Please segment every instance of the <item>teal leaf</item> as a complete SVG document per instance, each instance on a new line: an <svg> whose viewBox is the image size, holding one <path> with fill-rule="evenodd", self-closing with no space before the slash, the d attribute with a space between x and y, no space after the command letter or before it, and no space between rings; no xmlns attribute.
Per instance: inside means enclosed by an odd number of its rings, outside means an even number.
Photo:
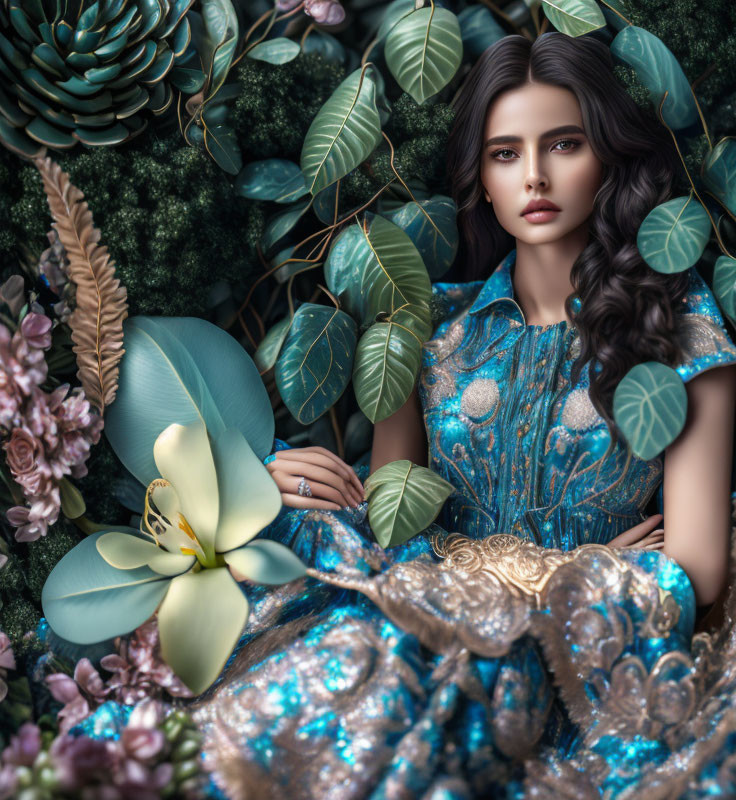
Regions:
<svg viewBox="0 0 736 800"><path fill-rule="evenodd" d="M654 208L642 222L637 235L637 247L644 259L651 268L660 273L670 274L683 271L694 265L702 255L710 236L710 220L703 206L691 196L672 199Z"/></svg>
<svg viewBox="0 0 736 800"><path fill-rule="evenodd" d="M385 42L385 58L389 69L400 86L419 104L437 93L451 81L461 62L463 50L460 27L457 17L449 10L435 6L414 11L400 20L392 29Z"/></svg>
<svg viewBox="0 0 736 800"><path fill-rule="evenodd" d="M375 423L387 418L404 405L416 382L421 363L422 341L410 327L402 323L402 315L406 314L402 308L387 322L376 322L365 332L358 343L353 374L353 386L359 407L371 422Z"/></svg>
<svg viewBox="0 0 736 800"><path fill-rule="evenodd" d="M303 425L310 424L328 410L339 398L349 383L356 346L357 327L353 319L342 311L311 303L304 303L296 311L287 337L275 366L275 377L278 390L285 404L294 417Z"/></svg>
<svg viewBox="0 0 736 800"><path fill-rule="evenodd" d="M117 455L129 471L145 486L159 476L153 457L153 445L160 433L172 423L187 424L203 419L212 438L231 427L240 430L260 459L271 451L274 431L273 413L267 391L251 358L236 340L214 324L196 318L134 317L124 323L125 354L121 362L117 397L106 413L105 433Z"/></svg>
<svg viewBox="0 0 736 800"><path fill-rule="evenodd" d="M730 136L720 140L704 160L702 170L702 179L705 186L716 198L724 206L736 217L736 137Z"/></svg>
<svg viewBox="0 0 736 800"><path fill-rule="evenodd" d="M227 125L221 124L205 127L204 136L204 145L219 167L229 174L237 175L242 167L242 156L235 131Z"/></svg>
<svg viewBox="0 0 736 800"><path fill-rule="evenodd" d="M381 467L369 476L365 484L369 523L379 544L385 548L401 544L427 528L438 515L445 501L454 492L454 487L430 469L418 466L407 460L398 460Z"/></svg>
<svg viewBox="0 0 736 800"><path fill-rule="evenodd" d="M85 538L56 564L43 587L41 601L44 614L54 633L66 640L81 644L90 644L131 632L149 618L160 604L170 585L170 580L146 567L121 571L108 564L98 552L96 542L108 531L101 531Z"/></svg>
<svg viewBox="0 0 736 800"><path fill-rule="evenodd" d="M459 243L459 235L456 218L456 207L454 201L448 197L437 195L428 200L407 203L395 211L387 215L390 220L407 233L419 252L429 275L432 280L437 280L446 273L454 261Z"/></svg>
<svg viewBox="0 0 736 800"><path fill-rule="evenodd" d="M275 541L264 539L258 539L241 548L226 553L224 557L225 562L246 578L257 583L275 585L280 585L302 577L306 574L306 567L294 553L284 545Z"/></svg>
<svg viewBox="0 0 736 800"><path fill-rule="evenodd" d="M284 37L278 37L260 43L248 51L247 56L252 59L266 62L272 64L285 64L295 59L300 54L300 47L299 43Z"/></svg>
<svg viewBox="0 0 736 800"><path fill-rule="evenodd" d="M713 277L713 288L716 296L721 306L728 317L736 324L736 259L723 255L716 260Z"/></svg>
<svg viewBox="0 0 736 800"><path fill-rule="evenodd" d="M237 15L230 0L201 0L201 11L204 33L203 49L199 52L209 79L206 97L210 97L215 94L225 80L231 65L239 36L239 31Z"/></svg>
<svg viewBox="0 0 736 800"><path fill-rule="evenodd" d="M308 35L302 45L302 49L305 54L316 52L323 56L327 61L334 61L344 64L347 56L345 48L337 38L319 29L315 28Z"/></svg>
<svg viewBox="0 0 736 800"><path fill-rule="evenodd" d="M471 5L458 15L464 51L475 61L487 48L505 36L505 32L497 22L488 8L480 5Z"/></svg>
<svg viewBox="0 0 736 800"><path fill-rule="evenodd" d="M313 195L346 175L370 155L381 139L380 120L375 97L375 83L360 71L356 70L341 83L322 107L311 124L306 136L301 155L301 166L308 189Z"/></svg>
<svg viewBox="0 0 736 800"><path fill-rule="evenodd" d="M658 362L651 361L634 366L617 385L614 395L613 410L615 422L621 430L635 455L644 460L655 458L677 438L685 423L687 408L687 395L683 381L675 370Z"/></svg>
<svg viewBox="0 0 736 800"><path fill-rule="evenodd" d="M274 158L248 163L237 177L234 185L240 195L249 199L268 200L280 203L293 202L308 193L301 170L298 165L293 162L283 159Z"/></svg>
<svg viewBox="0 0 736 800"><path fill-rule="evenodd" d="M542 7L548 19L557 30L572 37L577 37L601 28L605 26L605 19L595 0L542 0Z"/></svg>
<svg viewBox="0 0 736 800"><path fill-rule="evenodd" d="M293 229L303 214L307 211L313 201L309 198L295 203L271 218L267 224L261 239L261 243L263 250L267 253Z"/></svg>
<svg viewBox="0 0 736 800"><path fill-rule="evenodd" d="M260 371L262 373L273 367L288 333L291 322L291 317L287 316L271 327L259 345L254 355L254 360Z"/></svg>
<svg viewBox="0 0 736 800"><path fill-rule="evenodd" d="M676 58L659 38L648 31L635 26L627 26L618 33L611 44L611 53L633 68L644 86L648 89L652 103L658 109L665 92L669 93L662 109L662 116L666 124L674 130L685 128L698 120L697 110L688 80Z"/></svg>
<svg viewBox="0 0 736 800"><path fill-rule="evenodd" d="M383 42L399 21L415 11L416 7L415 0L393 0L386 8L380 25L376 34L376 38L377 42Z"/></svg>

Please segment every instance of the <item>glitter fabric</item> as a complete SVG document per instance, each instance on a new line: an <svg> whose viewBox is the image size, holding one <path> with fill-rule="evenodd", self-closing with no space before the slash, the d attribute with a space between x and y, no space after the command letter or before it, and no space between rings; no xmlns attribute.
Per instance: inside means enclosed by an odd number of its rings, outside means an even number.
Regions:
<svg viewBox="0 0 736 800"><path fill-rule="evenodd" d="M736 796L736 636L693 635L696 602L687 576L677 564L659 552L608 548L604 543L637 522L662 478L662 462L637 460L620 445L614 448L587 395L587 371L575 386L569 380L576 335L569 325L526 326L512 293L513 253L485 283L435 284L434 293L447 315L425 346L420 384L432 467L456 487L437 522L405 544L385 551L375 543L363 507L339 511L284 509L261 535L289 545L310 568L307 577L277 588L242 584L252 604L247 629L215 685L188 707L204 735L205 764L212 770L211 795L249 800L408 800L654 798ZM687 361L677 369L684 380L736 357L712 297L694 269L684 312Z"/></svg>

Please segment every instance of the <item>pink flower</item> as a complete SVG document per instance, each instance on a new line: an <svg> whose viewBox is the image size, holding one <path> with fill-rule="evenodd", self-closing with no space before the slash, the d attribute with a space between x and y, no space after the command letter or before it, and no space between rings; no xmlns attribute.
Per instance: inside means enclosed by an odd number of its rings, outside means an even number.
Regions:
<svg viewBox="0 0 736 800"><path fill-rule="evenodd" d="M345 19L345 10L337 0L305 0L305 13L311 16L320 24L329 26L339 24Z"/></svg>
<svg viewBox="0 0 736 800"><path fill-rule="evenodd" d="M42 314L34 313L29 313L23 319L20 326L21 335L29 347L44 350L51 347L51 332L52 322L49 318Z"/></svg>
<svg viewBox="0 0 736 800"><path fill-rule="evenodd" d="M11 764L17 766L32 766L41 749L41 742L40 729L34 724L30 722L26 722L20 728L16 736L11 739L10 743L3 752L2 756L5 764Z"/></svg>
<svg viewBox="0 0 736 800"><path fill-rule="evenodd" d="M7 462L13 476L17 483L21 485L27 497L42 493L44 488L43 483L50 475L50 471L43 458L43 446L33 435L23 428L15 428L12 432L10 439L4 446Z"/></svg>
<svg viewBox="0 0 736 800"><path fill-rule="evenodd" d="M0 703L7 695L8 688L4 679L7 677L6 670L15 670L16 666L14 657L9 638L6 634L0 631Z"/></svg>

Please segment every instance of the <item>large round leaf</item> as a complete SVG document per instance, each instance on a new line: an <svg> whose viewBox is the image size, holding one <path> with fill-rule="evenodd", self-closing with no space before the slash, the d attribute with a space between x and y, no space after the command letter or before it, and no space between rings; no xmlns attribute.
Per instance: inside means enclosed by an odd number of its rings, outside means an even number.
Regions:
<svg viewBox="0 0 736 800"><path fill-rule="evenodd" d="M403 543L430 525L438 515L445 501L454 490L453 486L428 468L418 466L407 460L399 460L385 465L370 475L365 484L369 522L378 543L385 548Z"/></svg>
<svg viewBox="0 0 736 800"><path fill-rule="evenodd" d="M234 185L240 195L249 199L268 200L280 203L285 203L295 201L307 193L303 175L298 165L285 159L274 158L253 162L246 165L236 178Z"/></svg>
<svg viewBox="0 0 736 800"><path fill-rule="evenodd" d="M391 321L374 323L362 336L357 348L353 373L353 386L359 407L371 422L375 423L387 418L404 405L415 384L421 363L422 342L411 329L399 322L402 312L398 311Z"/></svg>
<svg viewBox="0 0 736 800"><path fill-rule="evenodd" d="M200 694L213 683L236 645L248 618L249 603L226 567L219 567L174 578L159 611L158 618L162 657L184 683L196 694Z"/></svg>
<svg viewBox="0 0 736 800"><path fill-rule="evenodd" d="M666 124L674 130L685 128L698 120L697 110L689 83L679 63L675 57L660 39L648 31L635 26L627 26L618 33L611 44L611 53L634 68L643 85L649 90L651 100L658 109L666 90L668 94L662 109L662 116Z"/></svg>
<svg viewBox="0 0 736 800"><path fill-rule="evenodd" d="M438 195L428 200L407 203L389 215L390 220L406 232L419 252L429 275L432 280L438 280L449 268L455 259L459 242L459 236L456 219L456 206L451 198Z"/></svg>
<svg viewBox="0 0 736 800"><path fill-rule="evenodd" d="M376 40L382 43L399 21L416 10L416 0L393 0L385 9L381 23L376 34Z"/></svg>
<svg viewBox="0 0 736 800"><path fill-rule="evenodd" d="M463 50L460 28L457 17L447 9L433 6L414 11L401 19L391 30L385 42L385 57L389 69L401 87L419 104L438 92L451 81L461 62Z"/></svg>
<svg viewBox="0 0 736 800"><path fill-rule="evenodd" d="M170 580L146 567L121 570L110 565L98 552L97 541L108 532L102 531L86 537L57 563L44 584L41 601L44 614L54 633L66 640L81 644L90 644L131 632L148 619L153 614L169 588ZM119 528L133 536L138 535L134 529Z"/></svg>
<svg viewBox="0 0 736 800"><path fill-rule="evenodd" d="M342 394L350 380L357 336L357 327L353 319L342 311L313 303L304 303L296 311L287 337L275 366L275 376L278 390L285 404L295 418L302 424L309 424L326 412Z"/></svg>
<svg viewBox="0 0 736 800"><path fill-rule="evenodd" d="M505 36L505 32L497 22L488 8L480 5L471 5L458 15L464 51L473 59L477 59L487 48Z"/></svg>
<svg viewBox="0 0 736 800"><path fill-rule="evenodd" d="M311 124L306 136L301 155L301 167L308 189L313 195L346 175L370 155L381 139L380 120L375 97L375 83L360 70L356 70L341 83L322 107Z"/></svg>
<svg viewBox="0 0 736 800"><path fill-rule="evenodd" d="M641 459L648 460L657 456L677 438L685 423L687 408L687 394L682 380L674 369L654 361L637 365L630 370L619 383L614 394L613 411L615 420L635 454Z"/></svg>
<svg viewBox="0 0 736 800"><path fill-rule="evenodd" d="M160 433L172 423L186 424L203 419L211 436L217 436L229 426L240 430L260 459L271 451L274 432L273 412L267 391L251 358L233 337L211 323L196 318L134 317L124 323L126 353L121 362L118 391L115 403L107 410L105 431L116 453L128 470L145 486L159 476L153 457L153 445Z"/></svg>
<svg viewBox="0 0 736 800"><path fill-rule="evenodd" d="M637 247L647 264L657 272L668 274L681 272L692 266L700 259L710 237L710 220L702 205L691 196L675 198L654 208L646 217L640 227L637 236Z"/></svg>
<svg viewBox="0 0 736 800"><path fill-rule="evenodd" d="M736 260L725 255L719 257L715 263L713 281L713 286L716 296L724 311L736 325Z"/></svg>
<svg viewBox="0 0 736 800"><path fill-rule="evenodd" d="M260 60L271 64L275 64L279 65L287 63L295 59L300 54L300 47L299 43L284 37L278 37L260 43L248 51L247 56L255 60Z"/></svg>
<svg viewBox="0 0 736 800"><path fill-rule="evenodd" d="M542 7L546 16L557 30L572 37L577 37L604 27L606 23L603 14L595 0L542 0Z"/></svg>
<svg viewBox="0 0 736 800"><path fill-rule="evenodd" d="M721 139L709 154L703 163L702 172L703 183L712 194L730 211L732 215L736 216L736 138L731 136Z"/></svg>
<svg viewBox="0 0 736 800"><path fill-rule="evenodd" d="M421 256L408 235L392 222L380 216L375 216L361 224L353 224L339 236L332 248L325 264L325 274L329 289L339 297L347 311L366 325L372 324L379 313L392 314L396 309L409 304L428 305L431 295L431 284Z"/></svg>

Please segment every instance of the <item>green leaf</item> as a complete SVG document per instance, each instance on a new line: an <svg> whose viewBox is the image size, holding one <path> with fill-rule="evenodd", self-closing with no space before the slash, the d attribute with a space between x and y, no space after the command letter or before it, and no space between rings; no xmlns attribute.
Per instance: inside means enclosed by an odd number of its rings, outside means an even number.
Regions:
<svg viewBox="0 0 736 800"><path fill-rule="evenodd" d="M434 6L417 10L402 18L389 33L385 46L385 57L389 69L401 87L419 104L438 92L451 81L461 62L463 50L460 28L457 17L446 9Z"/></svg>
<svg viewBox="0 0 736 800"><path fill-rule="evenodd" d="M289 62L296 58L300 52L300 47L299 43L284 37L278 37L260 43L247 52L247 56L252 59L262 61L273 64L284 64Z"/></svg>
<svg viewBox="0 0 736 800"><path fill-rule="evenodd" d="M454 487L428 468L417 466L406 460L398 460L381 467L367 478L365 485L369 522L379 544L385 548L401 544L428 527L438 515L445 501L454 492Z"/></svg>
<svg viewBox="0 0 736 800"><path fill-rule="evenodd" d="M713 286L715 294L721 306L728 317L736 324L736 259L723 255L718 258L715 263L713 279Z"/></svg>
<svg viewBox="0 0 736 800"><path fill-rule="evenodd" d="M232 62L239 35L239 31L237 15L230 0L201 0L201 11L204 30L204 39L200 53L204 67L208 75L208 86L206 98L210 97L215 94L226 78Z"/></svg>
<svg viewBox="0 0 736 800"><path fill-rule="evenodd" d="M380 25L376 34L376 38L378 42L382 42L389 34L400 20L414 12L416 8L415 0L393 0L386 8Z"/></svg>
<svg viewBox="0 0 736 800"><path fill-rule="evenodd" d="M344 64L347 56L345 48L337 38L319 29L316 28L311 31L303 42L302 49L305 54L316 52L321 54L326 60L338 62Z"/></svg>
<svg viewBox="0 0 736 800"><path fill-rule="evenodd" d="M301 167L308 189L313 195L346 175L370 155L381 139L380 120L375 98L375 84L366 76L361 77L361 70L356 70L341 83L322 107L311 124L306 136L301 155Z"/></svg>
<svg viewBox="0 0 736 800"><path fill-rule="evenodd" d="M296 311L286 340L275 366L276 384L283 401L294 417L303 425L310 424L328 410L342 394L350 380L357 336L355 321L342 311L311 303L304 303Z"/></svg>
<svg viewBox="0 0 736 800"><path fill-rule="evenodd" d="M640 226L637 236L637 247L647 264L657 272L668 274L681 272L694 265L702 255L710 237L710 220L703 206L691 196L685 197L678 197L656 207L649 213Z"/></svg>
<svg viewBox="0 0 736 800"><path fill-rule="evenodd" d="M710 192L730 211L732 215L736 217L736 137L730 136L720 140L708 155L703 163L702 172L703 183Z"/></svg>
<svg viewBox="0 0 736 800"><path fill-rule="evenodd" d="M240 195L247 198L285 203L294 201L308 193L301 170L298 165L293 162L283 159L274 158L248 163L237 177L234 186Z"/></svg>
<svg viewBox="0 0 736 800"><path fill-rule="evenodd" d="M464 51L475 61L487 48L505 36L505 32L497 22L488 8L478 5L472 5L465 9L458 15Z"/></svg>
<svg viewBox="0 0 736 800"><path fill-rule="evenodd" d="M428 200L407 203L397 210L387 215L392 222L406 232L419 252L429 275L432 280L438 280L451 266L455 258L459 243L459 235L456 219L456 207L454 201L448 197L437 195Z"/></svg>
<svg viewBox="0 0 736 800"><path fill-rule="evenodd" d="M595 0L542 0L542 7L548 19L557 30L572 37L577 37L601 28L605 26L605 19Z"/></svg>
<svg viewBox="0 0 736 800"><path fill-rule="evenodd" d="M276 585L280 585L299 578L306 574L306 567L294 553L284 545L275 541L261 539L251 542L245 546L224 555L225 561L239 573L248 579L257 583Z"/></svg>
<svg viewBox="0 0 736 800"><path fill-rule="evenodd" d="M159 476L153 457L153 445L160 433L172 423L186 424L203 419L211 436L216 437L227 428L235 428L241 431L260 459L264 458L272 449L274 430L273 412L267 391L251 358L236 340L216 325L200 319L161 317L134 317L124 323L125 354L121 362L118 391L115 402L106 413L105 432L115 452L129 471L145 486Z"/></svg>
<svg viewBox="0 0 736 800"><path fill-rule="evenodd" d="M196 694L200 694L214 682L234 648L245 626L249 612L248 601L225 566L188 574L174 578L159 611L158 620L162 657L184 683Z"/></svg>
<svg viewBox="0 0 736 800"><path fill-rule="evenodd" d="M635 26L627 26L618 33L611 44L612 54L634 68L641 82L649 91L651 101L657 110L666 90L669 93L662 109L662 117L667 125L675 130L687 127L698 120L697 110L688 80L676 58L659 38L648 31Z"/></svg>
<svg viewBox="0 0 736 800"><path fill-rule="evenodd" d="M287 316L271 327L259 345L254 355L255 362L261 372L264 372L269 369L274 365L288 333L291 322L291 317Z"/></svg>
<svg viewBox="0 0 736 800"><path fill-rule="evenodd" d="M215 540L215 552L223 553L244 545L270 524L280 511L282 504L281 495L277 485L259 458L255 455L245 439L239 431L230 428L211 442L215 463L220 504L220 511Z"/></svg>
<svg viewBox="0 0 736 800"><path fill-rule="evenodd" d="M279 284L283 284L287 282L291 276L321 266L321 263L308 260L304 258L294 258L293 253L295 248L292 246L279 251L271 260L271 267L282 265L271 275Z"/></svg>
<svg viewBox="0 0 736 800"><path fill-rule="evenodd" d="M411 329L400 322L403 311L398 311L391 321L374 323L362 336L357 348L353 373L353 386L359 407L371 422L375 423L387 418L404 405L416 382L421 363L422 342Z"/></svg>
<svg viewBox="0 0 736 800"><path fill-rule="evenodd" d="M86 513L86 504L80 491L70 482L68 478L63 478L59 483L61 507L64 514L68 519L77 519Z"/></svg>
<svg viewBox="0 0 736 800"><path fill-rule="evenodd" d="M687 395L683 381L675 370L658 362L651 361L634 366L618 384L614 394L613 412L616 423L623 433L636 456L646 461L656 457L677 438L685 423L687 408Z"/></svg>
<svg viewBox="0 0 736 800"><path fill-rule="evenodd" d="M283 211L271 218L267 224L261 239L261 244L264 251L268 252L290 231L294 228L298 221L311 205L312 199L310 198L293 204Z"/></svg>
<svg viewBox="0 0 736 800"><path fill-rule="evenodd" d="M97 540L106 533L100 531L85 538L56 564L43 587L41 600L44 615L53 631L63 639L80 644L90 644L131 632L145 621L153 614L169 588L169 579L145 567L123 571L115 568L106 562L97 550Z"/></svg>
<svg viewBox="0 0 736 800"><path fill-rule="evenodd" d="M237 175L242 167L242 157L236 134L232 128L225 124L210 125L204 131L204 145L219 167L229 174Z"/></svg>
<svg viewBox="0 0 736 800"><path fill-rule="evenodd" d="M396 309L409 304L428 306L431 295L431 284L420 254L407 234L391 221L377 215L364 225L356 223L341 233L333 245L324 266L328 288L339 297L346 310L363 324L371 326L379 313L392 314Z"/></svg>

